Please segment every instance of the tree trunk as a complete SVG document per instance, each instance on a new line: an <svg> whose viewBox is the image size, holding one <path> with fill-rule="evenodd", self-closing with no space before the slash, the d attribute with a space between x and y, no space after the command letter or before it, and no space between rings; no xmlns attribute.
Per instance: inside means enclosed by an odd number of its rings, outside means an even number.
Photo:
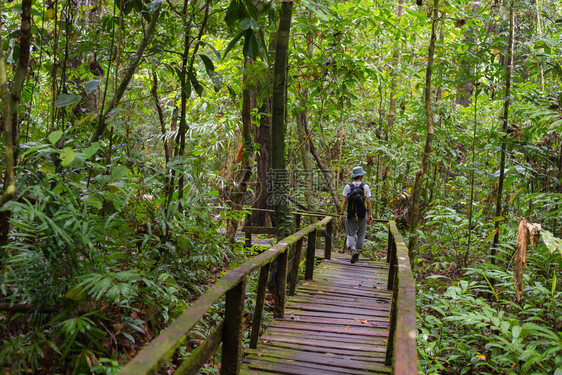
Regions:
<svg viewBox="0 0 562 375"><path fill-rule="evenodd" d="M265 98L262 106L259 111L260 117L260 122L259 126L254 126L254 140L259 146L259 153L256 157L257 168L258 196L252 207L260 209L271 209L272 207L269 199L268 178L268 174L271 168L271 123L269 102L270 98ZM273 222L271 213L266 211L253 211L251 221L252 225L265 226L271 226Z"/></svg>
<svg viewBox="0 0 562 375"><path fill-rule="evenodd" d="M433 117L431 93L432 84L431 80L433 67L437 25L438 21L439 5L439 0L434 0L433 8L432 27L429 47L428 50L428 58L426 72L425 94L426 128L427 133L425 145L421 163L419 168L416 174L414 186L412 190L412 203L410 217L410 238L408 246L411 265L413 266L414 262L413 252L417 245L418 236L417 229L420 217L419 206L420 196L424 174L429 165L432 146L432 142L434 135L434 121Z"/></svg>
<svg viewBox="0 0 562 375"><path fill-rule="evenodd" d="M280 17L276 41L273 86L272 121L272 169L270 177L272 179L273 193L273 201L275 209L275 215L278 239L281 239L291 233L292 221L289 205L289 181L285 163L286 106L286 85L288 58L288 47L290 35L291 22L293 6L293 2L282 2L281 7Z"/></svg>
<svg viewBox="0 0 562 375"><path fill-rule="evenodd" d="M511 76L513 63L513 51L514 29L514 0L511 0L509 13L510 19L510 27L507 56L506 76L505 87L505 95L502 130L504 134L502 140L500 162L500 172L498 184L496 208L495 215L497 219L502 213L502 201L506 153L506 146L508 126L509 109L510 103ZM492 265L495 263L496 248L499 242L499 228L500 220L495 220L495 233L490 255Z"/></svg>
<svg viewBox="0 0 562 375"><path fill-rule="evenodd" d="M0 198L0 208L8 201L14 198L17 192L16 189L15 167L17 163L19 144L18 109L21 97L21 92L27 75L30 52L31 36L31 14L32 0L22 0L22 6L21 21L19 41L19 58L11 89L9 88L7 75L6 62L2 47L3 41L0 35L0 85L3 113L3 126L5 142L5 148L6 168L3 181L4 191ZM9 225L10 211L0 211L0 249L7 243L9 229Z"/></svg>

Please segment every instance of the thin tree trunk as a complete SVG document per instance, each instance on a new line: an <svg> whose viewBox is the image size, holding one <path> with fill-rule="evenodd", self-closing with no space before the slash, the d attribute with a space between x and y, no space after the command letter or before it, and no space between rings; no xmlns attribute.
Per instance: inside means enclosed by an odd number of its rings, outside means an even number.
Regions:
<svg viewBox="0 0 562 375"><path fill-rule="evenodd" d="M231 198L233 204L236 209L240 208L247 190L248 183L252 175L252 169L254 161L253 154L254 155L252 133L252 111L256 106L256 94L248 86L247 77L245 72L244 77L244 83L242 107L243 143L242 175L237 187ZM233 242L238 226L238 221L235 219L229 219L227 226L227 232L226 237ZM253 64L251 60L247 59L245 63L245 71Z"/></svg>
<svg viewBox="0 0 562 375"><path fill-rule="evenodd" d="M118 88L109 104L107 109L99 115L101 116L99 120L98 125L93 134L90 141L92 143L98 141L101 136L106 129L106 119L110 112L118 105L128 86L138 66L142 60L143 54L154 34L157 22L161 9L161 5L157 5L158 7L155 11L151 13L151 19L144 35L139 44L135 53L131 58L132 63L127 67Z"/></svg>
<svg viewBox="0 0 562 375"><path fill-rule="evenodd" d="M51 103L51 123L50 130L51 132L55 130L55 120L58 112L55 104L57 97L57 72L59 64L58 59L58 44L59 40L58 23L58 0L55 0L53 5L54 9L54 34L53 57L53 64L51 74L51 88L52 92Z"/></svg>
<svg viewBox="0 0 562 375"><path fill-rule="evenodd" d="M411 265L413 266L414 262L413 252L417 245L418 236L417 229L420 217L419 206L420 195L422 186L423 178L426 170L429 165L432 146L432 142L434 135L434 121L433 116L431 95L432 81L432 73L434 60L434 56L436 36L436 30L438 21L439 5L439 0L434 0L433 8L432 27L429 47L428 50L428 58L426 72L425 94L426 128L427 132L425 145L421 163L416 175L415 181L412 193L412 203L410 216L411 220L410 227L410 238L408 246Z"/></svg>
<svg viewBox="0 0 562 375"><path fill-rule="evenodd" d="M333 175L327 168L323 162L319 154L313 141L311 132L306 128L306 123L304 123L307 134L310 147L310 151L315 159L316 162L322 173L325 180L326 185L332 197L335 213L341 205L340 200L338 194L333 185L332 181Z"/></svg>
<svg viewBox="0 0 562 375"><path fill-rule="evenodd" d="M387 120L388 131L391 131L394 125L396 116L396 98L395 98L397 86L397 74L393 71L391 80L389 100L389 108ZM395 69L398 67L400 59L400 50L397 46L393 54L393 68ZM403 14L403 0L399 0L397 7L397 23L399 24Z"/></svg>
<svg viewBox="0 0 562 375"><path fill-rule="evenodd" d="M509 13L510 17L510 28L508 45L506 73L505 96L503 118L503 125L502 130L504 134L502 140L500 162L500 169L495 216L498 218L502 213L502 203L503 187L505 171L506 147L508 124L509 111L510 101L511 77L513 62L513 51L514 29L514 1L511 0ZM495 263L496 248L499 242L499 228L500 220L495 220L495 233L490 255L492 265Z"/></svg>
<svg viewBox="0 0 562 375"><path fill-rule="evenodd" d="M540 0L535 0L536 18L537 16L536 24L537 22L537 33L539 38L543 37L542 36L542 31L540 15L540 5L539 7ZM539 63L540 73L540 78L541 90L543 91L545 90L544 81L544 70L542 64ZM540 53L544 53L544 49L542 48L538 50Z"/></svg>
<svg viewBox="0 0 562 375"><path fill-rule="evenodd" d="M466 267L468 263L468 259L470 254L471 242L472 238L473 216L474 189L475 171L474 173L475 163L475 146L476 142L477 120L478 98L479 91L477 86L476 88L474 98L473 136L471 148L472 158L472 168L470 176L470 196L468 209L469 219L468 230L467 247L463 262L463 266Z"/></svg>

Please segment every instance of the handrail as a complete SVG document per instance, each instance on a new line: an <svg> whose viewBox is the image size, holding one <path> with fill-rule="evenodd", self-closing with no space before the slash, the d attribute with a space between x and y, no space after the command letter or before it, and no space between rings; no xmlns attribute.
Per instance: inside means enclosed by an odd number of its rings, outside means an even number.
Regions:
<svg viewBox="0 0 562 375"><path fill-rule="evenodd" d="M416 338L416 285L413 275L407 248L399 231L394 221L388 221L389 228L387 260L390 264L387 289L393 289L393 296L391 310L389 336L385 361L386 365L392 365L392 373L396 375L409 375L418 373Z"/></svg>
<svg viewBox="0 0 562 375"><path fill-rule="evenodd" d="M251 349L256 347L261 321L268 277L271 262L277 258L276 287L273 293L275 300L274 316L283 318L287 286L288 256L287 248L295 244L295 257L293 263L296 267L289 282L289 295L294 294L304 237L308 235L308 242L306 254L305 279L309 280L313 278L316 237L318 229L326 224L325 239L325 254L329 256L331 249L332 216L324 219L308 226L285 238L269 249L228 272L195 301L191 306L120 371L121 375L138 375L155 373L165 361L171 358L177 349L185 340L189 332L211 307L224 296L226 297L224 320L194 352L181 364L175 373L188 374L196 374L202 366L213 354L221 342L223 342L221 374L239 374L242 350L243 316L246 279L249 274L260 269L250 344Z"/></svg>

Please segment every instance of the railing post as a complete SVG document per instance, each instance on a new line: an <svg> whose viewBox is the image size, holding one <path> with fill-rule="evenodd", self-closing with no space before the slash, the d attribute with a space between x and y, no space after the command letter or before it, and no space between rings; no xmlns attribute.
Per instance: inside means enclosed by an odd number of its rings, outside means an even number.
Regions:
<svg viewBox="0 0 562 375"><path fill-rule="evenodd" d="M277 270L275 274L275 278L276 278L274 294L275 298L274 318L284 318L284 312L286 296L287 268L288 268L288 258L289 246L283 252L278 255L277 260Z"/></svg>
<svg viewBox="0 0 562 375"><path fill-rule="evenodd" d="M252 245L252 232L250 231L245 231L245 247L246 249L250 249ZM251 216L250 214L246 214L246 218L245 222L247 223L251 223Z"/></svg>
<svg viewBox="0 0 562 375"><path fill-rule="evenodd" d="M238 375L240 371L242 348L243 328L244 330L243 318L246 278L243 278L240 282L226 293L226 301L225 314L222 338L223 343L222 352L221 375Z"/></svg>
<svg viewBox="0 0 562 375"><path fill-rule="evenodd" d="M297 233L300 229L301 221L301 215L299 214L295 214L295 228Z"/></svg>
<svg viewBox="0 0 562 375"><path fill-rule="evenodd" d="M391 245L390 248L390 260L388 277L387 288L389 290L393 290L394 285L396 281L396 275L398 270L397 257L397 252L396 243L394 239L394 237Z"/></svg>
<svg viewBox="0 0 562 375"><path fill-rule="evenodd" d="M325 246L324 253L324 257L326 260L330 260L331 258L332 244L332 220L331 220L326 224L326 229L324 234Z"/></svg>
<svg viewBox="0 0 562 375"><path fill-rule="evenodd" d="M305 280L313 280L314 264L315 259L316 239L317 231L316 229L308 234L308 239L306 259L305 276Z"/></svg>
<svg viewBox="0 0 562 375"><path fill-rule="evenodd" d="M390 263L391 258L390 260L392 249L392 245L394 241L394 240L391 228L389 223L388 235L387 248L387 254L386 259L387 263Z"/></svg>
<svg viewBox="0 0 562 375"><path fill-rule="evenodd" d="M260 268L259 278L258 285L256 295L256 302L253 317L251 335L249 348L256 349L258 341L262 318L268 279L270 267L270 262Z"/></svg>
<svg viewBox="0 0 562 375"><path fill-rule="evenodd" d="M291 296L294 296L298 279L298 274L301 256L304 239L305 238L301 238L297 241L296 245L293 264L293 268L291 271L291 279L289 283L289 290L288 294Z"/></svg>

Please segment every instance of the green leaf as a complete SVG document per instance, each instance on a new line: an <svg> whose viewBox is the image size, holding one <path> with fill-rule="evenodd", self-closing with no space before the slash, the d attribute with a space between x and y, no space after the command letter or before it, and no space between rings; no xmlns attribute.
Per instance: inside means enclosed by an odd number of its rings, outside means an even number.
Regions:
<svg viewBox="0 0 562 375"><path fill-rule="evenodd" d="M555 237L552 233L548 231L543 229L541 232L542 237L543 241L552 254L557 250L559 251L561 256L562 256L562 239Z"/></svg>
<svg viewBox="0 0 562 375"><path fill-rule="evenodd" d="M94 142L87 148L83 150L83 153L86 158L90 158L92 156L100 149L100 145L98 142Z"/></svg>
<svg viewBox="0 0 562 375"><path fill-rule="evenodd" d="M240 21L239 28L242 30L246 30L251 29L255 31L259 30L259 26L257 22L254 19L250 18L245 18Z"/></svg>
<svg viewBox="0 0 562 375"><path fill-rule="evenodd" d="M67 166L76 158L76 154L72 148L70 147L65 147L62 152L60 156L61 160L61 165L66 167Z"/></svg>
<svg viewBox="0 0 562 375"><path fill-rule="evenodd" d="M84 201L86 205L95 209L100 210L101 210L103 206L103 202L100 199L93 195L87 195Z"/></svg>
<svg viewBox="0 0 562 375"><path fill-rule="evenodd" d="M222 58L224 59L227 55L237 43L240 39L246 32L247 31L243 30L239 32L238 32L230 42L224 52Z"/></svg>
<svg viewBox="0 0 562 375"><path fill-rule="evenodd" d="M127 174L128 170L127 167L122 165L117 165L119 166L116 166L112 169L111 174L112 178L117 179L119 179L123 177Z"/></svg>
<svg viewBox="0 0 562 375"><path fill-rule="evenodd" d="M59 131L55 131L49 134L48 139L50 142L50 143L54 145L55 143L59 141L63 134L63 131L57 130Z"/></svg>
<svg viewBox="0 0 562 375"><path fill-rule="evenodd" d="M89 80L85 85L84 89L87 95L91 93L100 87L101 81L102 80Z"/></svg>
<svg viewBox="0 0 562 375"><path fill-rule="evenodd" d="M191 69L188 73L189 78L193 87L198 95L201 96L203 92L203 87L199 82L196 77L193 71Z"/></svg>
<svg viewBox="0 0 562 375"><path fill-rule="evenodd" d="M57 102L56 100L55 105L57 108L61 108L73 105L79 102L82 98L80 95L76 94L60 94L58 97Z"/></svg>
<svg viewBox="0 0 562 375"><path fill-rule="evenodd" d="M198 54L205 66L207 73L210 74L209 72L214 72L215 68L213 63L209 57L205 55L201 54Z"/></svg>

